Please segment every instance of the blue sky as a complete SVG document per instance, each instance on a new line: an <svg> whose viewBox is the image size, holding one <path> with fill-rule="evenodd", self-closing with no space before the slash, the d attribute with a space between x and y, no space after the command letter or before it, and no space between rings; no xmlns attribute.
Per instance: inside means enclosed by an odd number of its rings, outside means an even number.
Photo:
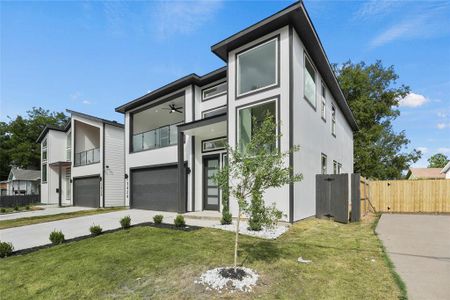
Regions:
<svg viewBox="0 0 450 300"><path fill-rule="evenodd" d="M55 111L63 111L67 108L122 121L123 116L114 112L115 107L187 74L194 72L200 75L222 66L223 62L210 52L211 45L289 5L292 1L241 2L237 1L143 2L16 2L1 2L0 31L0 120L23 113L33 106L39 106ZM426 166L426 159L437 151L450 155L450 1L375 1L304 1L331 62L341 63L350 60L371 63L380 58L385 65L393 65L400 76L398 84L410 85L412 94L402 101L401 115L393 124L396 131L404 130L411 141L410 148L420 148L425 156L416 166Z"/></svg>

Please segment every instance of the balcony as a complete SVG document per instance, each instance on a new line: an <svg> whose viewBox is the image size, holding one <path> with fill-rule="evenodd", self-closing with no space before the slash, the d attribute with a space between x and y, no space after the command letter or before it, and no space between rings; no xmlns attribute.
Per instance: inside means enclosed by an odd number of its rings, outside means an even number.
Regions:
<svg viewBox="0 0 450 300"><path fill-rule="evenodd" d="M76 153L75 154L75 159L74 166L81 166L93 164L101 162L100 161L100 148L96 148Z"/></svg>
<svg viewBox="0 0 450 300"><path fill-rule="evenodd" d="M177 132L178 134L177 125L182 124L182 122L166 126L165 126L148 131L137 134L134 134L132 138L133 142L133 152L137 152L152 149L160 148L177 144Z"/></svg>

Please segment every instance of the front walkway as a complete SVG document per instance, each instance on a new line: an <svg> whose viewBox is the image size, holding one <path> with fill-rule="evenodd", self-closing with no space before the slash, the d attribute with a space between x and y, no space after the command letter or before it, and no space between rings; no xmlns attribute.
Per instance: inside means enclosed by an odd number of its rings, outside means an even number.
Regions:
<svg viewBox="0 0 450 300"><path fill-rule="evenodd" d="M383 214L376 229L387 251L395 266L396 271L405 282L409 298L413 300L420 299L450 299L450 216L446 215L416 215L394 214Z"/></svg>
<svg viewBox="0 0 450 300"><path fill-rule="evenodd" d="M120 228L119 220L126 215L130 216L132 225L140 223L153 222L153 215L160 214L164 216L163 223L173 224L173 221L178 213L150 211L146 210L130 209L113 212L74 218L56 221L11 228L0 230L0 240L12 243L15 250L20 250L45 245L50 243L49 238L49 234L54 230L61 230L65 236L66 240L90 234L89 228L94 224L99 225L105 230L110 230ZM219 223L219 221L206 218L186 218L186 224L192 226L211 227Z"/></svg>
<svg viewBox="0 0 450 300"><path fill-rule="evenodd" d="M56 205L40 205L37 207L43 207L43 210L27 211L20 212L0 215L0 221L16 219L21 218L41 216L54 215L63 213L67 213L81 211L94 209L93 208L68 206L66 207L59 207Z"/></svg>

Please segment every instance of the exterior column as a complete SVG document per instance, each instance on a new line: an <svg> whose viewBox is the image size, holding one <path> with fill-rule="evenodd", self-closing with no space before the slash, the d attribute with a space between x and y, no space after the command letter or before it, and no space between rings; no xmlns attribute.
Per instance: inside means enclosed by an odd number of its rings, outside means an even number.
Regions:
<svg viewBox="0 0 450 300"><path fill-rule="evenodd" d="M178 212L181 213L185 213L186 211L186 177L186 173L184 161L184 132L180 131L178 133L178 138L177 142L178 148Z"/></svg>

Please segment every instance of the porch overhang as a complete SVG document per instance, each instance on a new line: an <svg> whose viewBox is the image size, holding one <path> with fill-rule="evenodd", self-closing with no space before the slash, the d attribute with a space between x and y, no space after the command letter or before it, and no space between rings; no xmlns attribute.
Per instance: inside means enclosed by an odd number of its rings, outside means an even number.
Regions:
<svg viewBox="0 0 450 300"><path fill-rule="evenodd" d="M58 193L58 204L61 208L62 204L62 168L71 166L71 162L67 161L59 161L51 163L50 162L49 166L54 167L58 167L58 173L59 177L57 193Z"/></svg>
<svg viewBox="0 0 450 300"><path fill-rule="evenodd" d="M227 113L222 114L183 124L177 126L178 130L178 141L177 139L178 152L178 212L183 213L187 212L187 199L185 182L184 177L187 171L184 158L184 149L185 135L188 135L192 137L194 144L196 135L204 139L215 137L227 136ZM195 173L193 169L191 173Z"/></svg>

